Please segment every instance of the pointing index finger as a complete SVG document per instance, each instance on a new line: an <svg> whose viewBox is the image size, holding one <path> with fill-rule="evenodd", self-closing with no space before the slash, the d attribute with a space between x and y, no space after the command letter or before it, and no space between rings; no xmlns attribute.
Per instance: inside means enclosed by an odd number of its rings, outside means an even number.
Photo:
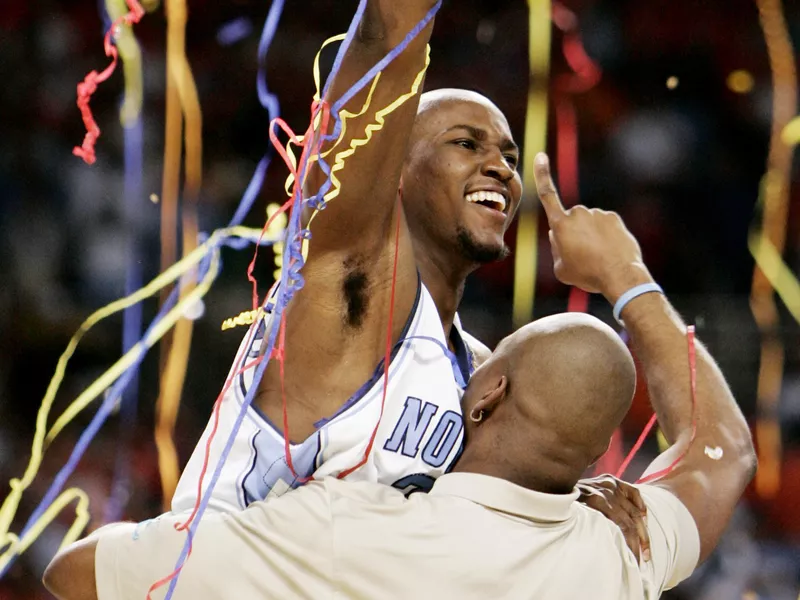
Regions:
<svg viewBox="0 0 800 600"><path fill-rule="evenodd" d="M551 176L550 170L549 159L545 153L538 153L535 158L534 165L534 174L538 194L549 224L553 224L565 215L565 209L561 201Z"/></svg>

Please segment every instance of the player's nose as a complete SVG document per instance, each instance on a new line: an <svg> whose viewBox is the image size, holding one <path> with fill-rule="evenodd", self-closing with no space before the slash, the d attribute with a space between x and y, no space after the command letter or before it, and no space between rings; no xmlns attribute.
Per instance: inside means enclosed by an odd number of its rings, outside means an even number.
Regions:
<svg viewBox="0 0 800 600"><path fill-rule="evenodd" d="M504 183L513 178L515 172L498 148L496 148L488 152L482 164L481 169L482 174Z"/></svg>

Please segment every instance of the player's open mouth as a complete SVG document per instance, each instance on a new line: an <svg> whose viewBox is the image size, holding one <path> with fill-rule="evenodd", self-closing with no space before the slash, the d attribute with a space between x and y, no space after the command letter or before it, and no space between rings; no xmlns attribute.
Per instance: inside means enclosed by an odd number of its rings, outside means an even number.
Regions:
<svg viewBox="0 0 800 600"><path fill-rule="evenodd" d="M492 191L478 191L466 195L465 197L468 202L479 204L485 207L504 213L507 205L505 197L500 193Z"/></svg>

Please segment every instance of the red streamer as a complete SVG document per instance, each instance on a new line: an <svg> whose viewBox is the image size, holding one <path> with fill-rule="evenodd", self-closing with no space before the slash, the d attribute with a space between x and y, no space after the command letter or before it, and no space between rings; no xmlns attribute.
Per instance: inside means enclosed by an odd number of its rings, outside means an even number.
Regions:
<svg viewBox="0 0 800 600"><path fill-rule="evenodd" d="M688 355L690 371L690 382L692 409L691 413L692 429L691 437L684 451L668 467L641 478L635 483L639 484L648 483L668 475L688 453L696 437L697 420L696 411L696 361L695 326L688 326L686 332L688 344ZM632 460L639 451L647 436L655 424L657 419L654 413L639 438L618 470L615 476L620 479Z"/></svg>
<svg viewBox="0 0 800 600"><path fill-rule="evenodd" d="M111 39L123 24L130 26L139 22L146 12L137 0L125 0L130 11L114 21L104 37L104 49L106 56L111 57L112 61L100 74L95 70L90 71L77 87L77 105L81 113L84 124L87 130L82 145L73 148L73 154L81 158L90 165L96 161L95 144L100 135L101 131L93 116L89 103L99 84L108 79L115 70L118 60L118 51Z"/></svg>

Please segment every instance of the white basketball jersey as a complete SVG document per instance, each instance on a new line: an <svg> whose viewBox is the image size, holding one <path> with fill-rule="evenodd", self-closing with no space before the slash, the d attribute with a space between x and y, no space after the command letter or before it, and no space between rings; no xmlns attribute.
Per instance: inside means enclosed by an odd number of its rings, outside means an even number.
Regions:
<svg viewBox="0 0 800 600"><path fill-rule="evenodd" d="M345 478L349 480L365 480L393 485L407 492L430 489L434 479L448 470L460 453L463 437L463 422L460 402L464 388L474 368L472 353L463 341L457 318L450 337L457 352L446 352L447 342L437 309L427 289L420 282L415 303L400 340L394 347L390 364L387 393L381 417L384 376L383 360L376 368L371 378L332 416L317 423L317 431L301 443L289 445L295 476L287 465L283 434L253 403L247 408L209 502L209 509L223 511L241 510L252 502L283 493L301 484L302 478L336 476L362 461L373 431L378 427L367 462ZM210 449L207 471L203 481L202 494L206 490L252 386L256 366L237 374L221 401L218 423ZM204 462L207 443L216 419L213 414L182 475L172 502L173 512L191 510L197 501L198 483ZM239 350L231 372L235 373L259 357L267 328L263 321L255 335L248 332Z"/></svg>

